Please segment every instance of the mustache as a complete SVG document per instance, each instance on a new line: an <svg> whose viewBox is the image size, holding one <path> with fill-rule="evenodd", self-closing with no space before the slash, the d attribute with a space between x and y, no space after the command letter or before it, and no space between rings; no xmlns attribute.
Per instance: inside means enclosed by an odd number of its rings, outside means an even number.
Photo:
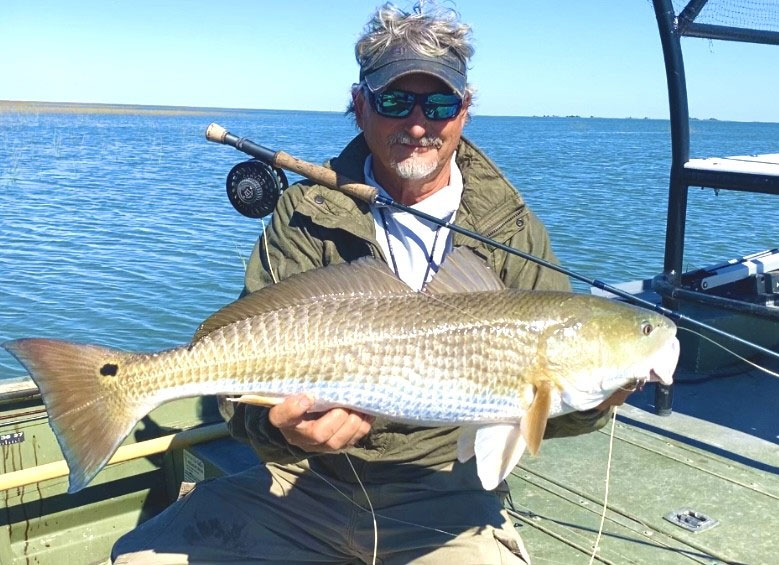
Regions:
<svg viewBox="0 0 779 565"><path fill-rule="evenodd" d="M443 144L443 140L441 138L432 136L425 136L421 138L413 138L408 134L404 132L399 132L389 137L387 141L388 145L391 146L397 144L403 144L418 145L424 147L433 147L437 149L441 148Z"/></svg>

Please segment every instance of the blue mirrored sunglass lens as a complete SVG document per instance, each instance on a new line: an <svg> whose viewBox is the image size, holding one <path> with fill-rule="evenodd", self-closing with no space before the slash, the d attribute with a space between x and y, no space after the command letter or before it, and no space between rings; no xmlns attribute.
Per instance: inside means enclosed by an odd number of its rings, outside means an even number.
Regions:
<svg viewBox="0 0 779 565"><path fill-rule="evenodd" d="M415 103L415 98L412 94L399 91L391 91L375 95L375 102L376 110L381 114L391 116L406 117L411 111Z"/></svg>
<svg viewBox="0 0 779 565"><path fill-rule="evenodd" d="M455 94L437 93L427 94L425 104L448 105L455 105L460 104L461 100L459 96Z"/></svg>
<svg viewBox="0 0 779 565"><path fill-rule="evenodd" d="M382 93L373 95L376 111L381 115L388 117L403 118L409 115L417 101L422 105L423 113L428 119L435 120L451 119L459 112L462 100L456 94L434 93L423 95L402 91L387 91Z"/></svg>
<svg viewBox="0 0 779 565"><path fill-rule="evenodd" d="M449 119L453 117L459 112L461 104L461 100L458 95L450 94L435 93L427 96L423 108L425 116L430 119L437 120Z"/></svg>
<svg viewBox="0 0 779 565"><path fill-rule="evenodd" d="M452 105L431 105L429 104L424 106L424 114L428 119L439 120L449 119L455 116L459 112L460 106L459 102Z"/></svg>

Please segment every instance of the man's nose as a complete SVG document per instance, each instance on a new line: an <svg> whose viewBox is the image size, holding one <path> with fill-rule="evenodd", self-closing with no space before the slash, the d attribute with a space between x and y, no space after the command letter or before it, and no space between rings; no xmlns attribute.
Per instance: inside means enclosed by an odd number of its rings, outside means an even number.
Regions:
<svg viewBox="0 0 779 565"><path fill-rule="evenodd" d="M410 114L405 119L404 129L412 137L416 139L424 137L428 131L429 126L429 122L425 116L420 105L416 103Z"/></svg>

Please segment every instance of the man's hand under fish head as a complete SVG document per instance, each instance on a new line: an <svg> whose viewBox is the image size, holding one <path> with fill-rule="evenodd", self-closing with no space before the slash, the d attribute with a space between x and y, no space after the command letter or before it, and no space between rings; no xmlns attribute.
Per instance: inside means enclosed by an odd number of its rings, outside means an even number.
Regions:
<svg viewBox="0 0 779 565"><path fill-rule="evenodd" d="M617 407L623 405L627 399L636 389L625 389L623 388L616 391L608 398L596 407L596 410L603 412L606 411L612 407Z"/></svg>
<svg viewBox="0 0 779 565"><path fill-rule="evenodd" d="M309 396L302 394L286 397L283 402L271 408L268 415L270 423L278 428L288 443L309 452L329 452L338 451L353 446L370 431L375 417L344 408L333 408L323 412L307 413L315 402Z"/></svg>

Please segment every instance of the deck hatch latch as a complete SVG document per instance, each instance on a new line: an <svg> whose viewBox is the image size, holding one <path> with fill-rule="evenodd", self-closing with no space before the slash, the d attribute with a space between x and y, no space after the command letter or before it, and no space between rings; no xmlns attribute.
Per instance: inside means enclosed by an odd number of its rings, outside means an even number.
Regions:
<svg viewBox="0 0 779 565"><path fill-rule="evenodd" d="M664 518L674 524L690 531L697 533L710 529L719 524L719 521L712 518L702 513L689 508L684 508L665 515Z"/></svg>

